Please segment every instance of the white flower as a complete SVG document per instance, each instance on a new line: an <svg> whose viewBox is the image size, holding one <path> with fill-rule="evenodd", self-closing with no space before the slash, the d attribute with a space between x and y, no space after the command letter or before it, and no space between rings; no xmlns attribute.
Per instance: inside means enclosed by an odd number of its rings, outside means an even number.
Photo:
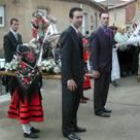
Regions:
<svg viewBox="0 0 140 140"><path fill-rule="evenodd" d="M57 74L61 72L61 71L60 67L56 66L55 66L53 70L53 72Z"/></svg>
<svg viewBox="0 0 140 140"><path fill-rule="evenodd" d="M46 70L46 72L49 72L53 70L56 65L55 61L53 60L55 59L50 59L42 61L42 70Z"/></svg>
<svg viewBox="0 0 140 140"><path fill-rule="evenodd" d="M45 70L45 67L43 65L42 70Z"/></svg>
<svg viewBox="0 0 140 140"><path fill-rule="evenodd" d="M5 65L5 69L8 70L16 70L17 65L18 63L18 61L15 56L15 60L14 58L10 63L6 63Z"/></svg>

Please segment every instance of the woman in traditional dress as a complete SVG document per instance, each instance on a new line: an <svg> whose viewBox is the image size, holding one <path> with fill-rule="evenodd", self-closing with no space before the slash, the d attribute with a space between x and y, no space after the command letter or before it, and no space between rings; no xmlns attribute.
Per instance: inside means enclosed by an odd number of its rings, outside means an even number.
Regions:
<svg viewBox="0 0 140 140"><path fill-rule="evenodd" d="M117 46L113 46L112 53L112 67L111 76L111 80L112 84L116 87L118 86L117 80L121 79L120 78L120 67L118 57L118 53L117 52L118 48L115 47ZM116 35L118 28L114 26L112 26L109 28L113 31L114 37Z"/></svg>
<svg viewBox="0 0 140 140"><path fill-rule="evenodd" d="M88 72L87 64L89 59L88 42L88 39L84 38L82 39L83 45L83 58L84 62L85 72ZM83 85L83 90L80 102L83 103L87 103L87 100L89 100L89 98L85 97L83 91L84 93L84 89L85 90L91 89L91 86L90 77L85 75Z"/></svg>
<svg viewBox="0 0 140 140"><path fill-rule="evenodd" d="M11 93L11 103L9 107L8 113L8 117L10 118L19 120L20 124L22 125L23 131L23 136L26 138L38 138L37 132L38 134L40 131L41 130L37 129L31 125L31 122L41 122L43 121L43 117L42 100L40 89L41 87L40 79L41 75L38 68L36 64L36 58L34 50L30 47L23 45L19 45L17 49L17 55L19 59L18 64L16 71L16 76L13 78L15 79L14 82L11 82L11 89L10 87Z"/></svg>

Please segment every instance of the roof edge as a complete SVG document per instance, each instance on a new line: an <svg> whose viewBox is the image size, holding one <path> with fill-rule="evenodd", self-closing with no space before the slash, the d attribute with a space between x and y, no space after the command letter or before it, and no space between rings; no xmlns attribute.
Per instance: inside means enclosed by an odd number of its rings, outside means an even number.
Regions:
<svg viewBox="0 0 140 140"><path fill-rule="evenodd" d="M75 2L89 5L95 8L101 10L99 11L103 11L106 10L105 6L101 4L97 4L99 3L92 1L94 0L59 0L60 1L71 2ZM58 0L57 0L57 1L58 1Z"/></svg>
<svg viewBox="0 0 140 140"><path fill-rule="evenodd" d="M131 0L131 1L120 4L119 4L115 6L110 7L109 10L111 10L122 7L127 6L129 4L136 2L138 0Z"/></svg>

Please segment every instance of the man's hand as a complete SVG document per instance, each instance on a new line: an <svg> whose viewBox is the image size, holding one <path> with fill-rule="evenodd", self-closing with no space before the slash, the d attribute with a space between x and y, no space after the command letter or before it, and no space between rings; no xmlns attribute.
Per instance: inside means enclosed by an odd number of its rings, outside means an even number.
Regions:
<svg viewBox="0 0 140 140"><path fill-rule="evenodd" d="M85 74L84 76L84 80L88 79L87 78Z"/></svg>
<svg viewBox="0 0 140 140"><path fill-rule="evenodd" d="M76 91L74 90L78 87L77 86L74 80L72 79L71 79L67 81L67 86L70 91Z"/></svg>
<svg viewBox="0 0 140 140"><path fill-rule="evenodd" d="M99 71L95 70L93 70L93 77L94 79L98 79L100 76L100 75Z"/></svg>

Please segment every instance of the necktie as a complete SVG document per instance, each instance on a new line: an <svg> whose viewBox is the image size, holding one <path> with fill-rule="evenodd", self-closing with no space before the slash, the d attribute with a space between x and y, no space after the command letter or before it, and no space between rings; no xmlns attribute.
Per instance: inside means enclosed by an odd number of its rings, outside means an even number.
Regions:
<svg viewBox="0 0 140 140"><path fill-rule="evenodd" d="M76 31L78 38L80 36L80 32L78 31Z"/></svg>
<svg viewBox="0 0 140 140"><path fill-rule="evenodd" d="M76 32L78 37L79 46L80 50L81 58L83 61L83 47L82 43L81 34L78 30L78 32Z"/></svg>
<svg viewBox="0 0 140 140"><path fill-rule="evenodd" d="M81 35L79 31L77 33L79 43L81 39Z"/></svg>
<svg viewBox="0 0 140 140"><path fill-rule="evenodd" d="M18 35L19 34L15 33L15 37L18 42Z"/></svg>
<svg viewBox="0 0 140 140"><path fill-rule="evenodd" d="M109 36L109 31L106 27L104 30L105 34Z"/></svg>

